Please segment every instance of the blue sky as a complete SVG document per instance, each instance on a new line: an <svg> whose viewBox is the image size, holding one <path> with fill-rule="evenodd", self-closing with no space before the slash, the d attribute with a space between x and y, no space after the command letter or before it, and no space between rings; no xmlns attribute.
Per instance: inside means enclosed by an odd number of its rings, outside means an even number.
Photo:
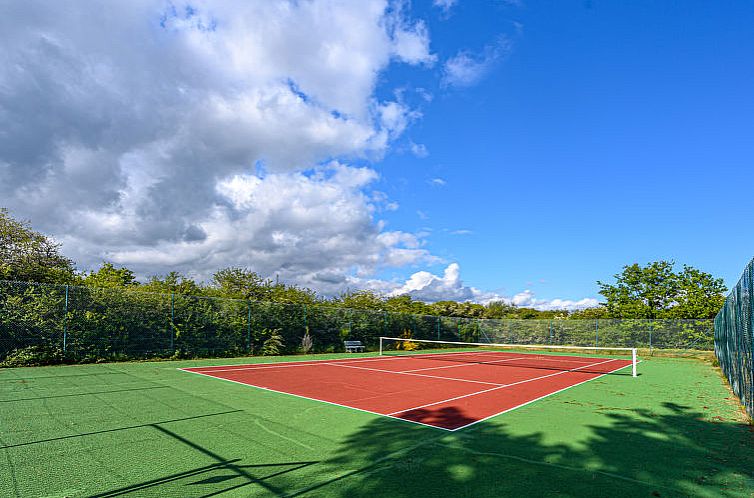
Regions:
<svg viewBox="0 0 754 498"><path fill-rule="evenodd" d="M132 269L142 279L176 270L205 283L220 267L239 266L332 296L349 289L370 289L390 296L405 293L422 300L504 300L541 309L597 305L597 280L609 280L625 265L669 258L707 271L733 285L754 251L753 221L754 3L685 1L377 0L248 1L244 0L142 0L102 3L83 0L75 3L5 2L0 9L0 205L57 240L82 271L94 270L105 261Z"/></svg>
<svg viewBox="0 0 754 498"><path fill-rule="evenodd" d="M497 2L460 2L452 7L448 19L428 15L433 51L454 53L460 44L478 54L502 35L510 39L507 54L492 63L476 85L445 88L419 70L398 68L387 75L393 81L429 87L437 96L423 108L423 120L409 131L410 139L427 147L428 155L421 159L405 153L390 153L380 167L387 190L402 206L388 217L391 225L432 231L428 246L435 254L460 263L465 281L474 286L508 294L527 287L543 298L597 296L596 280L607 280L624 265L669 258L722 276L730 287L746 263L754 254L754 199L751 188L754 178L754 28L754 2L528 2L520 6ZM431 178L441 178L445 185L431 185ZM469 235L452 235L455 230L470 230Z"/></svg>

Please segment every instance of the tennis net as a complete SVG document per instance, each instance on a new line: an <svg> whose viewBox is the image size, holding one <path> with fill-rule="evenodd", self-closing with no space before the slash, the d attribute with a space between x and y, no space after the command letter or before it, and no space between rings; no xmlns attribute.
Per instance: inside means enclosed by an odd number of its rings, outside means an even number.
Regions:
<svg viewBox="0 0 754 498"><path fill-rule="evenodd" d="M435 361L486 364L504 367L522 367L549 370L563 370L602 374L615 372L631 367L631 375L636 378L638 361L636 348L626 348L510 344L460 342L388 337L380 337L380 347L379 352L381 356L402 356L420 359L431 362Z"/></svg>

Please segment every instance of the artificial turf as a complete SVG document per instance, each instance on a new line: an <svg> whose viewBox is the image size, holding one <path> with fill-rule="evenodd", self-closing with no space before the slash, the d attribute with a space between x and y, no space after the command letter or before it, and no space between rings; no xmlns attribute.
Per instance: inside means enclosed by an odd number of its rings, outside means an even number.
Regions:
<svg viewBox="0 0 754 498"><path fill-rule="evenodd" d="M693 359L649 358L640 363L640 377L608 375L454 433L317 402L189 374L177 367L341 357L332 355L282 358L249 358L0 369L0 497L213 496L341 496L345 497L512 496L667 496L754 497L754 434L719 375L708 362Z"/></svg>

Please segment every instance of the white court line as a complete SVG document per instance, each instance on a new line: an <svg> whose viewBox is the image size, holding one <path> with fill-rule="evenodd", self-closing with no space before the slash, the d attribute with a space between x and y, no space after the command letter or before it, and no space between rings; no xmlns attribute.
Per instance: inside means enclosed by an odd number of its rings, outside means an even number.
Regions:
<svg viewBox="0 0 754 498"><path fill-rule="evenodd" d="M559 390L534 399L470 423L453 429L446 428L438 425L434 425L395 416L391 414L386 414L324 400L258 386L238 381L227 379L189 370L182 368L176 368L179 370L209 378L229 382L243 386L267 391L331 405L371 414L388 417L392 419L441 430L448 432L454 432L502 414L522 407L539 400L553 395L576 386L595 380L620 370L630 367L632 365L626 365L616 369ZM325 360L312 360L324 362Z"/></svg>
<svg viewBox="0 0 754 498"><path fill-rule="evenodd" d="M215 368L218 367L231 367L235 365L224 365L200 367L188 367L182 368L178 367L179 370L185 370L186 368L199 369L203 371L210 372L240 371L260 369L299 367L327 364L356 363L404 359L427 358L433 354L426 354L424 355L407 355L389 356L367 357L355 358L351 360L330 359L310 360L283 362L278 363L274 362L254 364L242 364L236 365L240 368ZM453 354L478 354L481 352L453 352ZM484 353L494 353L492 351Z"/></svg>
<svg viewBox="0 0 754 498"><path fill-rule="evenodd" d="M479 362L472 362L456 365L423 368L419 369L407 370L401 372L416 372L420 371L453 368L468 366L473 365L499 363L520 360L535 360L533 361L550 360L551 362L566 363L571 363L582 364L585 360L590 361L596 358L576 360L554 360L552 356L544 355L539 355L535 356L528 356L498 360L485 361ZM547 369L546 365L541 367L536 367L537 368L543 368Z"/></svg>
<svg viewBox="0 0 754 498"><path fill-rule="evenodd" d="M472 366L477 366L481 363L474 362L470 362L472 363L467 363L454 365L434 367L423 368L410 370L405 370L401 373L407 373L423 371L428 370L432 370L452 368ZM487 361L480 364L498 363L512 361L521 359L525 359L523 356L518 358L511 358L499 360Z"/></svg>
<svg viewBox="0 0 754 498"><path fill-rule="evenodd" d="M423 374L412 373L407 371L394 371L349 365L330 363L325 365L336 366L346 368L359 369L363 370L388 373L392 374L407 375L421 377L432 378L444 380L459 381L459 382L483 384L497 386L503 386L504 384L465 379L446 377Z"/></svg>
<svg viewBox="0 0 754 498"><path fill-rule="evenodd" d="M402 421L451 432L455 429L449 429L439 426L401 418L386 414L372 411L338 403L324 400L272 389L242 382L192 371L178 368L179 370L217 380L220 380L258 389L276 393L319 402L375 415L383 416Z"/></svg>
<svg viewBox="0 0 754 498"><path fill-rule="evenodd" d="M390 416L400 413L403 413L418 409L464 398L488 392L505 388L559 375L576 371L584 368L591 367L614 361L619 361L616 359L610 359L605 361L599 362L568 370L524 380L508 384L501 385L497 387L480 391L443 400L409 408L389 413Z"/></svg>
<svg viewBox="0 0 754 498"><path fill-rule="evenodd" d="M499 412L493 414L460 427L453 429L449 429L451 432L459 430L489 419L525 406L539 400L557 394L566 390L600 378L604 376L632 366L629 364L604 373L596 377L591 378L563 388L558 390L533 399Z"/></svg>
<svg viewBox="0 0 754 498"><path fill-rule="evenodd" d="M397 359L400 357L382 357L376 358L366 357L363 359L345 360L341 361L337 360L310 360L317 363L301 362L267 363L255 364L252 366L239 365L240 368L214 368L210 366L206 367L186 367L189 368L196 368L200 369L204 372L217 372L236 371L257 370L281 368L301 367L333 364L337 361L339 363L360 363L372 361L382 361L392 359ZM183 368L178 368L182 370Z"/></svg>

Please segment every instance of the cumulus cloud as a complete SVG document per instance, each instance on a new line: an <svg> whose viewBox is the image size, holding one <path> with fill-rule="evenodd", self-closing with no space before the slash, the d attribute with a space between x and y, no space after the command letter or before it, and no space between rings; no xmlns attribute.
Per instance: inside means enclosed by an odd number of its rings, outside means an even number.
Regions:
<svg viewBox="0 0 754 498"><path fill-rule="evenodd" d="M591 298L585 298L577 301L560 299L549 300L536 298L532 291L526 290L511 297L507 297L491 292L486 292L464 284L460 275L460 266L456 263L451 263L445 269L442 276L425 271L416 272L408 278L405 283L396 285L388 294L393 296L402 295L409 295L413 298L426 302L433 302L445 300L468 301L486 304L493 301L501 301L521 307L529 307L541 310L560 310L564 309L573 310L598 306L598 300Z"/></svg>
<svg viewBox="0 0 754 498"><path fill-rule="evenodd" d="M501 36L493 43L485 47L480 53L476 53L465 50L461 51L446 61L443 68L443 75L442 82L445 86L462 87L467 87L472 86L477 83L486 75L496 62L505 56L511 50L511 44L507 37Z"/></svg>
<svg viewBox="0 0 754 498"><path fill-rule="evenodd" d="M278 274L281 278L315 288L325 293L333 293L341 290L349 275L369 274L381 266L395 266L436 261L423 247L423 241L416 235L398 231L386 231L371 222L372 205L361 189L376 178L376 172L367 168L347 168L336 164L328 167L327 174L308 176L301 173L275 173L262 178L252 175L237 175L219 182L216 187L218 194L227 200L225 205L217 204L206 217L192 225L194 232L201 236L176 240L165 239L151 245L124 242L120 247L107 251L107 259L120 264L134 265L148 272L158 272L168 266L210 270L219 268L231 261L252 261L254 269L265 275ZM137 221L123 215L113 220L117 224L128 225ZM199 278L210 275L198 273Z"/></svg>
<svg viewBox="0 0 754 498"><path fill-rule="evenodd" d="M482 296L482 292L477 289L464 285L460 277L460 266L456 263L451 263L446 267L442 276L435 275L426 271L416 272L402 285L392 291L390 295L409 295L414 298L422 301L431 302L443 300L466 301L478 301Z"/></svg>
<svg viewBox="0 0 754 498"><path fill-rule="evenodd" d="M378 159L420 114L402 101L377 99L375 90L381 73L394 61L424 67L435 63L426 26L383 0L294 2L194 1L190 3L141 0L103 4L91 0L64 4L33 1L3 3L0 9L0 197L3 205L64 243L64 250L87 268L105 259L129 266L141 274L177 269L202 275L225 265L248 266L266 275L273 272L324 291L385 265L404 265L433 260L417 235L387 230L374 216L381 209L398 209L389 199L375 200L368 192L378 175L373 169L348 166L350 159Z"/></svg>
<svg viewBox="0 0 754 498"><path fill-rule="evenodd" d="M584 298L579 300L555 299L550 300L538 299L531 290L526 290L513 296L509 301L514 305L522 307L529 307L541 310L554 310L567 309L572 310L590 308L598 306L598 301L593 298Z"/></svg>

